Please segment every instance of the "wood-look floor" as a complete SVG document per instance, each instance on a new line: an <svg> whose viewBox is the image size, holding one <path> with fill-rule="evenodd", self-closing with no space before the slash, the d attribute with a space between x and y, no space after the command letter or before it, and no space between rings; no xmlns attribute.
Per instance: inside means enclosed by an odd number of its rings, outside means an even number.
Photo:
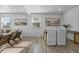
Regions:
<svg viewBox="0 0 79 59"><path fill-rule="evenodd" d="M32 44L29 48L27 52L30 53L78 53L79 51L79 45L78 44L74 44L74 42L70 40L67 41L67 45L65 46L50 46L46 45L43 39L36 38L30 37L26 38L23 38L27 41L31 41L32 43Z"/></svg>

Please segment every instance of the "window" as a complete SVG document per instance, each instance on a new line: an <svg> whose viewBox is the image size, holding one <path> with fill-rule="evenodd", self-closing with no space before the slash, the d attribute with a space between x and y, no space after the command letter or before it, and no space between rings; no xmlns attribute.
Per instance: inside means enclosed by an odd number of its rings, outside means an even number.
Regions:
<svg viewBox="0 0 79 59"><path fill-rule="evenodd" d="M39 28L40 27L41 19L39 18L33 18L32 20L33 28Z"/></svg>
<svg viewBox="0 0 79 59"><path fill-rule="evenodd" d="M11 30L10 26L11 28L11 17L2 17L1 20L1 26L2 32L7 32Z"/></svg>

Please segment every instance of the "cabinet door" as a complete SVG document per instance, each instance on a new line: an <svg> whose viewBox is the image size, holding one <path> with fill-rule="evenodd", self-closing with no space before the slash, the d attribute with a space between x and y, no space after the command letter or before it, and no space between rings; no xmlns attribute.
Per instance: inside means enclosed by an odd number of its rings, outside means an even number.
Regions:
<svg viewBox="0 0 79 59"><path fill-rule="evenodd" d="M48 30L47 33L47 44L50 45L56 45L56 30Z"/></svg>
<svg viewBox="0 0 79 59"><path fill-rule="evenodd" d="M66 31L64 30L57 30L57 45L66 45Z"/></svg>
<svg viewBox="0 0 79 59"><path fill-rule="evenodd" d="M74 39L75 43L79 44L79 33L75 33L75 41Z"/></svg>

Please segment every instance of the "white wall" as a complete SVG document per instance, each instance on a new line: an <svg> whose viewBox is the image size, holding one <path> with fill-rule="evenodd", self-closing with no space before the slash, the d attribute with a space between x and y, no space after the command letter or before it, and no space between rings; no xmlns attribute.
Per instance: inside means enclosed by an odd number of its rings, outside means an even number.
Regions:
<svg viewBox="0 0 79 59"><path fill-rule="evenodd" d="M49 30L56 29L56 27L46 27L45 24L45 19L46 17L50 17L55 18L56 17L60 17L60 25L62 25L62 19L63 21L62 16L62 14L33 14L29 15L25 14L0 14L0 17L8 16L12 17L12 30L19 29L23 31L22 35L23 33L23 36L35 36L40 34L37 32L43 33L43 30L47 30L45 29ZM16 18L25 18L26 16L27 20L27 25L25 26L17 26L13 23L15 23L14 20ZM34 28L33 29L32 20L33 17L39 17L41 19L41 23L40 28L36 28L38 29Z"/></svg>
<svg viewBox="0 0 79 59"><path fill-rule="evenodd" d="M63 14L63 21L64 19L63 24L70 24L71 26L71 30L75 31L79 31L79 6L78 6L76 7L75 7Z"/></svg>
<svg viewBox="0 0 79 59"><path fill-rule="evenodd" d="M29 28L30 26L29 30L27 29L25 30L28 30L24 32L26 32L25 35L30 36L36 36L40 34L38 34L40 30L40 33L44 34L42 33L44 33L43 30L52 30L57 28L53 26L54 27L46 27L45 24L45 19L46 17L50 17L55 18L56 17L60 17L61 19L60 20L62 25L62 15L60 14L32 14L28 17L30 17L29 22ZM34 17L37 17L41 19L41 21L40 28L33 28L32 21L33 16Z"/></svg>
<svg viewBox="0 0 79 59"><path fill-rule="evenodd" d="M0 14L0 18L2 17L9 16L7 17L11 17L12 21L11 24L12 26L11 27L13 32L16 28L17 29L20 27L22 26L16 26L15 25L14 19L17 18L25 18L26 16L26 14L16 14L18 13L14 14L16 13L13 14L9 13L11 14L5 13L4 14ZM23 27L27 28L27 26L23 26ZM1 26L0 25L0 27L1 27ZM22 29L22 28L21 27L21 29Z"/></svg>
<svg viewBox="0 0 79 59"><path fill-rule="evenodd" d="M70 24L71 26L70 30L73 31L79 31L79 6L78 6L76 7L75 7L68 11L63 14L63 24ZM74 40L73 37L74 39L74 33L70 32L68 35L68 38Z"/></svg>

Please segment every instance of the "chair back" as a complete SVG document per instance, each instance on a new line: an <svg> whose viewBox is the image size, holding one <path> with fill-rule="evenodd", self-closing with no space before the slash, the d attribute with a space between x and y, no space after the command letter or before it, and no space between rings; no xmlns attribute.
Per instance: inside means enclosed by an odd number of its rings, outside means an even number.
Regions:
<svg viewBox="0 0 79 59"><path fill-rule="evenodd" d="M0 41L0 46L5 44L9 42L12 35L12 33L7 35L2 36L1 40Z"/></svg>
<svg viewBox="0 0 79 59"><path fill-rule="evenodd" d="M16 36L19 37L21 36L22 31L19 32L18 31Z"/></svg>
<svg viewBox="0 0 79 59"><path fill-rule="evenodd" d="M12 40L16 38L17 32L13 32L11 38Z"/></svg>

